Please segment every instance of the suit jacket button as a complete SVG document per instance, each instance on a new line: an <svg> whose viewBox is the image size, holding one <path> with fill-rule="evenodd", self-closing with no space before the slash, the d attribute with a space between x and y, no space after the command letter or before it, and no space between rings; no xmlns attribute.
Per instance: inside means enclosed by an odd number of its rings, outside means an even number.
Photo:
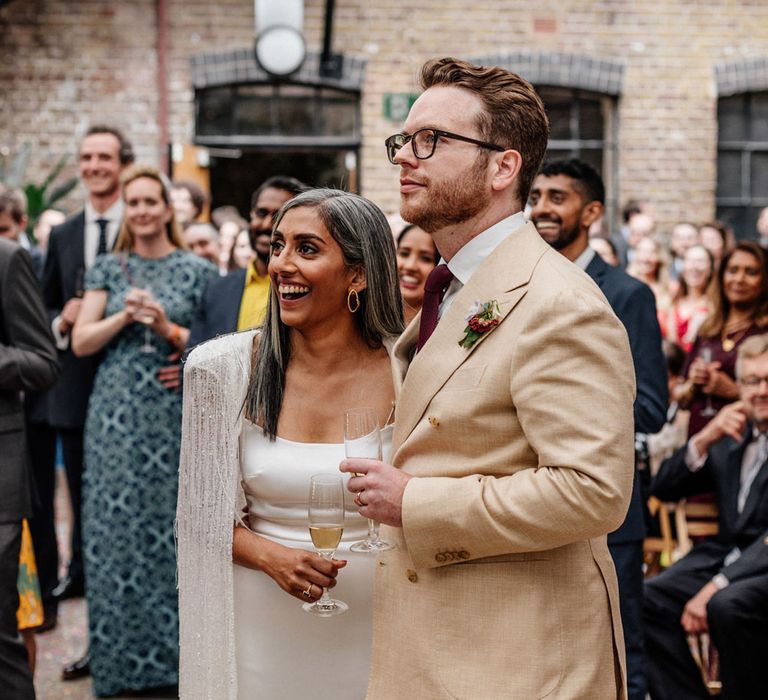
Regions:
<svg viewBox="0 0 768 700"><path fill-rule="evenodd" d="M428 419L429 424L433 427L436 428L440 425L440 423L439 419L435 416L429 416Z"/></svg>
<svg viewBox="0 0 768 700"><path fill-rule="evenodd" d="M458 555L460 559L465 560L469 558L470 556L469 552L465 550L458 551Z"/></svg>
<svg viewBox="0 0 768 700"><path fill-rule="evenodd" d="M416 572L412 570L408 569L406 573L408 580L412 583L416 583L418 580L418 576Z"/></svg>

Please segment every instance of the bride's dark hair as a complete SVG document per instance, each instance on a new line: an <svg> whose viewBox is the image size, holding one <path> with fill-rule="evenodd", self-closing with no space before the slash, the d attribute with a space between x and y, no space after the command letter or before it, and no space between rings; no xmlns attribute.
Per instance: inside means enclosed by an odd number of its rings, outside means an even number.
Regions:
<svg viewBox="0 0 768 700"><path fill-rule="evenodd" d="M392 234L386 219L380 209L370 201L357 195L333 189L312 189L288 201L277 214L273 229L278 229L285 212L302 207L313 209L341 249L345 264L350 268L363 268L366 280L366 289L359 293L360 307L354 315L360 335L371 348L380 348L385 337L395 337L403 331L403 312L396 267L396 253ZM283 398L286 368L290 360L291 344L291 329L281 322L277 289L271 287L265 322L257 339L258 345L252 362L249 383L245 401L245 417L260 425L271 440L275 439Z"/></svg>

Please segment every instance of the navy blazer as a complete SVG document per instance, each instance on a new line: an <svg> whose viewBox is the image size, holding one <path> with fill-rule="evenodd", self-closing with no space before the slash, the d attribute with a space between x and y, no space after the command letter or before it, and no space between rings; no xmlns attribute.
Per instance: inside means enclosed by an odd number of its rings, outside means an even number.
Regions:
<svg viewBox="0 0 768 700"><path fill-rule="evenodd" d="M204 296L196 311L195 317L190 328L189 350L200 343L220 335L236 331L246 278L247 269L238 269L225 276L213 280L209 283Z"/></svg>
<svg viewBox="0 0 768 700"><path fill-rule="evenodd" d="M713 564L721 562L734 546L745 551L741 558L721 571L730 580L768 572L768 558L765 543L768 526L768 459L762 466L752 484L742 513L738 513L737 506L741 466L744 451L751 440L752 427L748 426L744 436L740 441L725 437L710 447L704 466L698 472L690 472L685 463L686 445L663 462L651 485L651 493L663 501L676 501L697 494L715 492L718 509L718 520L719 530L715 539L695 546L698 559Z"/></svg>
<svg viewBox="0 0 768 700"><path fill-rule="evenodd" d="M599 287L627 331L636 375L637 391L634 407L635 431L641 433L657 433L665 423L668 404L668 391L666 362L663 354L661 332L658 322L654 295L649 287L620 269L606 264L599 255L595 254L586 271ZM642 492L638 475L636 472L631 502L625 522L618 530L608 535L609 545L642 540L646 535Z"/></svg>
<svg viewBox="0 0 768 700"><path fill-rule="evenodd" d="M0 455L0 522L13 522L30 515L31 497L23 419L22 392L43 390L52 385L56 378L58 370L55 348L30 256L16 243L0 238Z"/></svg>
<svg viewBox="0 0 768 700"><path fill-rule="evenodd" d="M51 320L59 315L66 302L76 296L85 274L84 242L85 238L85 214L84 210L73 215L60 225L52 228L49 240L49 246L43 273L43 297ZM101 353L79 359L69 348L58 353L61 366L61 377L49 394L49 423L58 428L77 428L84 426L88 402L97 368L101 358Z"/></svg>

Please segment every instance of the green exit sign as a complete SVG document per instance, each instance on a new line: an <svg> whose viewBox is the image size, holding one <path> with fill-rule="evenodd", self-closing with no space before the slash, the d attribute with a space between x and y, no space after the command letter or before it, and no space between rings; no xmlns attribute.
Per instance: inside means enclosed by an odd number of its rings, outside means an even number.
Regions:
<svg viewBox="0 0 768 700"><path fill-rule="evenodd" d="M411 107L419 96L419 93L385 93L383 100L383 116L387 119L394 121L401 122L405 120Z"/></svg>

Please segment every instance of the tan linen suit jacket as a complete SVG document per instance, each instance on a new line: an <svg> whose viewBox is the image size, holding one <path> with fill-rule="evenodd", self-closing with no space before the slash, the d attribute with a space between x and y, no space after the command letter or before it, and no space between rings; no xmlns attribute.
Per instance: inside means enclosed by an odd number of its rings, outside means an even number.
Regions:
<svg viewBox="0 0 768 700"><path fill-rule="evenodd" d="M403 495L403 528L382 527L382 534L399 546L380 557L376 571L373 662L368 695L369 700L461 698L466 700L543 698L592 700L625 698L623 647L616 577L604 535L621 525L627 510L633 481L633 366L626 334L600 291L587 275L542 241L532 224L515 230L484 262L452 302L423 350L411 360L418 333L418 316L395 345L393 368L398 397L392 463L413 475ZM472 302L498 300L503 321L468 350L459 346Z"/></svg>

